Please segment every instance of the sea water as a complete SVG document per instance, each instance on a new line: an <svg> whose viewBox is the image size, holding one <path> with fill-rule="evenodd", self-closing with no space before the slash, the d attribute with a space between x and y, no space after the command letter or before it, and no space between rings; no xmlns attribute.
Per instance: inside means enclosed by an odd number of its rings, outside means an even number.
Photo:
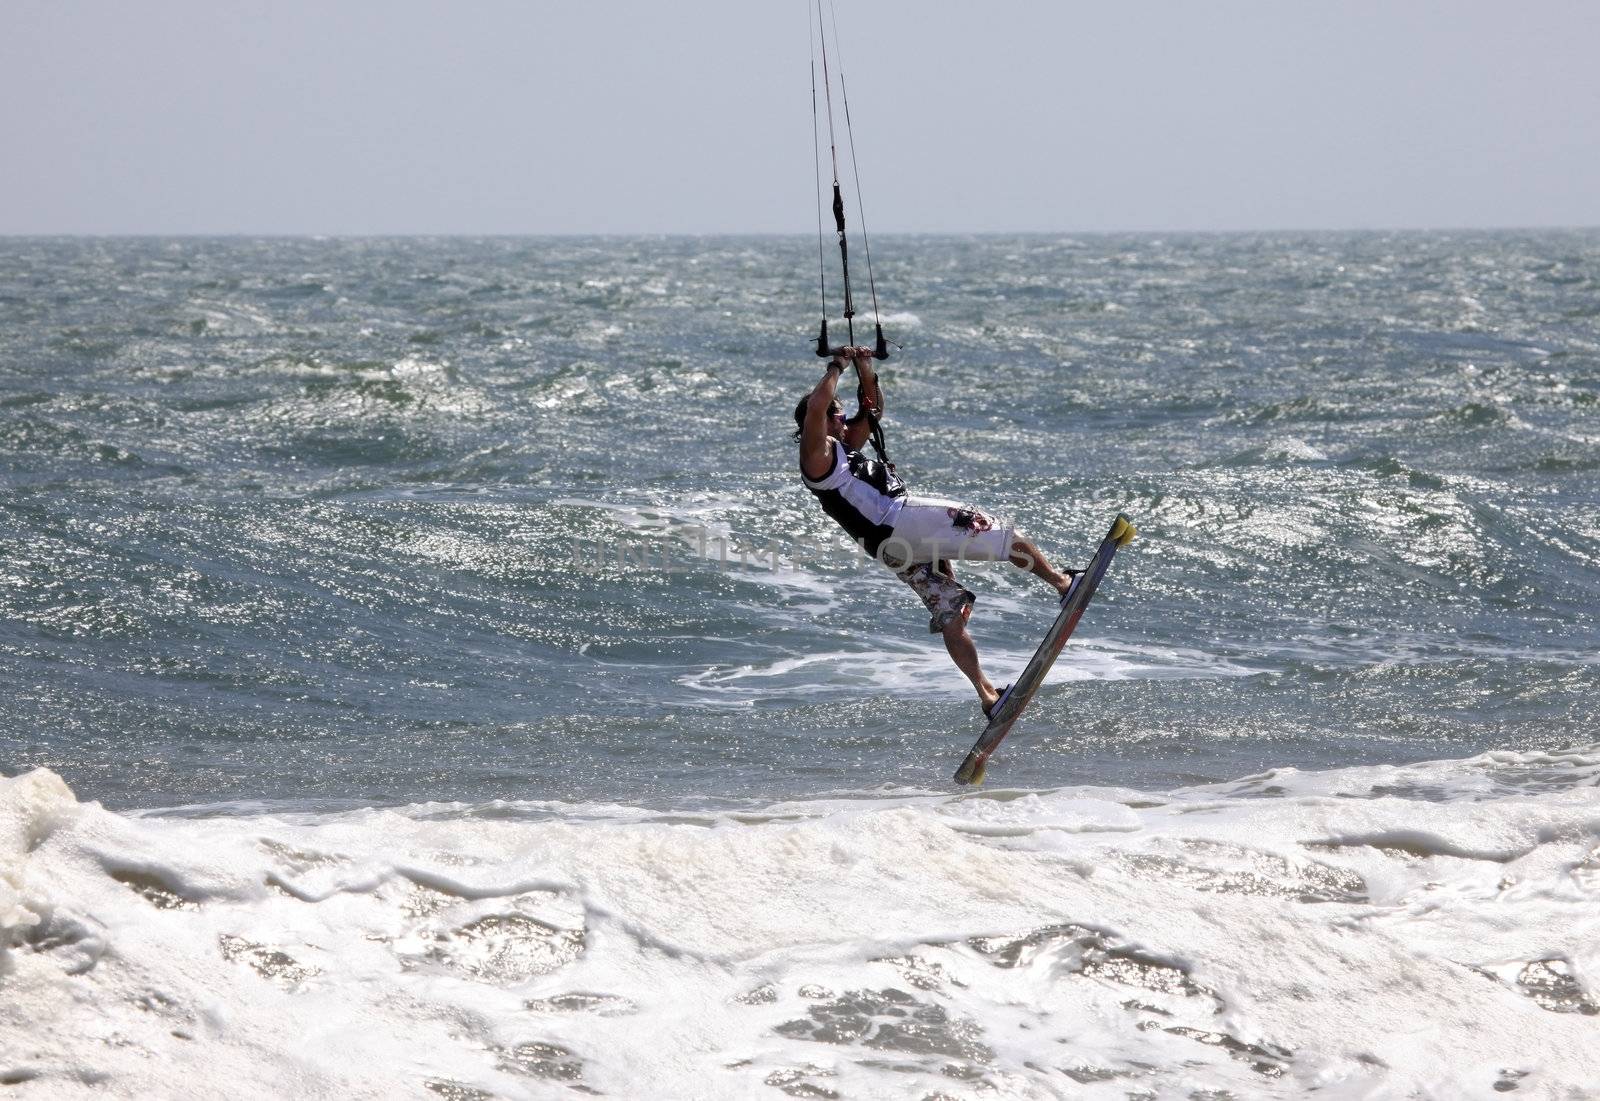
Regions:
<svg viewBox="0 0 1600 1101"><path fill-rule="evenodd" d="M1045 687L974 793L948 780L983 724L912 592L838 540L795 474L792 407L819 377L814 241L782 239L0 240L0 1083L24 1096L717 1097L1600 1097L1600 635L1600 232L875 239L874 273L894 354L882 365L890 454L915 493L959 498L1020 526L1064 566L1084 562L1118 510L1139 524ZM1016 674L1053 614L1049 590L1005 565L966 565L975 639L996 684Z"/></svg>

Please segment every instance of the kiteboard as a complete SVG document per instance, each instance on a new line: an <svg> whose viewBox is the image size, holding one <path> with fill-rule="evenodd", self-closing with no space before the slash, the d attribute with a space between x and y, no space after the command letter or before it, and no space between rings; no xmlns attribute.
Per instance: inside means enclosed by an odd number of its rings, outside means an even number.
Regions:
<svg viewBox="0 0 1600 1101"><path fill-rule="evenodd" d="M1075 578L1048 633L1013 685L990 714L988 725L953 777L958 784L982 784L988 760L1024 711L1072 633L1105 574L1118 547L1125 545L1135 537L1137 530L1125 515L1118 514L1088 567Z"/></svg>

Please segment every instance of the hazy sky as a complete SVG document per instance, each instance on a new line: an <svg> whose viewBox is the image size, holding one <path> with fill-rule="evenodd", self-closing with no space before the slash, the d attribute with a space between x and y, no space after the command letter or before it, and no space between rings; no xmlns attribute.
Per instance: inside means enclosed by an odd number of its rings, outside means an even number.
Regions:
<svg viewBox="0 0 1600 1101"><path fill-rule="evenodd" d="M814 232L807 0L602 0L454 2L0 0L0 233L324 233ZM876 232L1600 225L1600 4L1589 0L1322 0L1161 3L1049 0L835 0L870 227Z"/></svg>

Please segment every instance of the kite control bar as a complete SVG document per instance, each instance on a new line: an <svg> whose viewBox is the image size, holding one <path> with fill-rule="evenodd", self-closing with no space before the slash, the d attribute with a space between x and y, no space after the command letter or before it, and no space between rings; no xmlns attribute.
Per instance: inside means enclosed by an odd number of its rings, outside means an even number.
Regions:
<svg viewBox="0 0 1600 1101"><path fill-rule="evenodd" d="M829 358L845 352L845 347L830 347L828 333L827 322L825 318L821 324L821 328L815 349L815 354L822 358ZM888 343L883 332L881 324L876 324L876 340L872 358L885 361L889 357Z"/></svg>

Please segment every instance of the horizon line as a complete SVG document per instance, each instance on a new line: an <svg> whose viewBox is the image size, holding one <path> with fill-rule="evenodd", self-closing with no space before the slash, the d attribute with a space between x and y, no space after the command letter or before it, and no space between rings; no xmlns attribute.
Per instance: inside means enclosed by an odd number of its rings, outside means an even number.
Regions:
<svg viewBox="0 0 1600 1101"><path fill-rule="evenodd" d="M810 239L815 235L807 231L741 230L690 231L686 230L440 231L418 230L392 231L262 231L240 230L210 231L0 231L0 240L37 239L244 239L257 238L313 240L490 238L507 239L701 239L732 238ZM949 238L1052 237L1301 235L1574 232L1600 232L1600 223L1588 224L1557 224L1422 226L1294 227L1199 229L1181 228L1085 229L882 230L872 234L881 238Z"/></svg>

